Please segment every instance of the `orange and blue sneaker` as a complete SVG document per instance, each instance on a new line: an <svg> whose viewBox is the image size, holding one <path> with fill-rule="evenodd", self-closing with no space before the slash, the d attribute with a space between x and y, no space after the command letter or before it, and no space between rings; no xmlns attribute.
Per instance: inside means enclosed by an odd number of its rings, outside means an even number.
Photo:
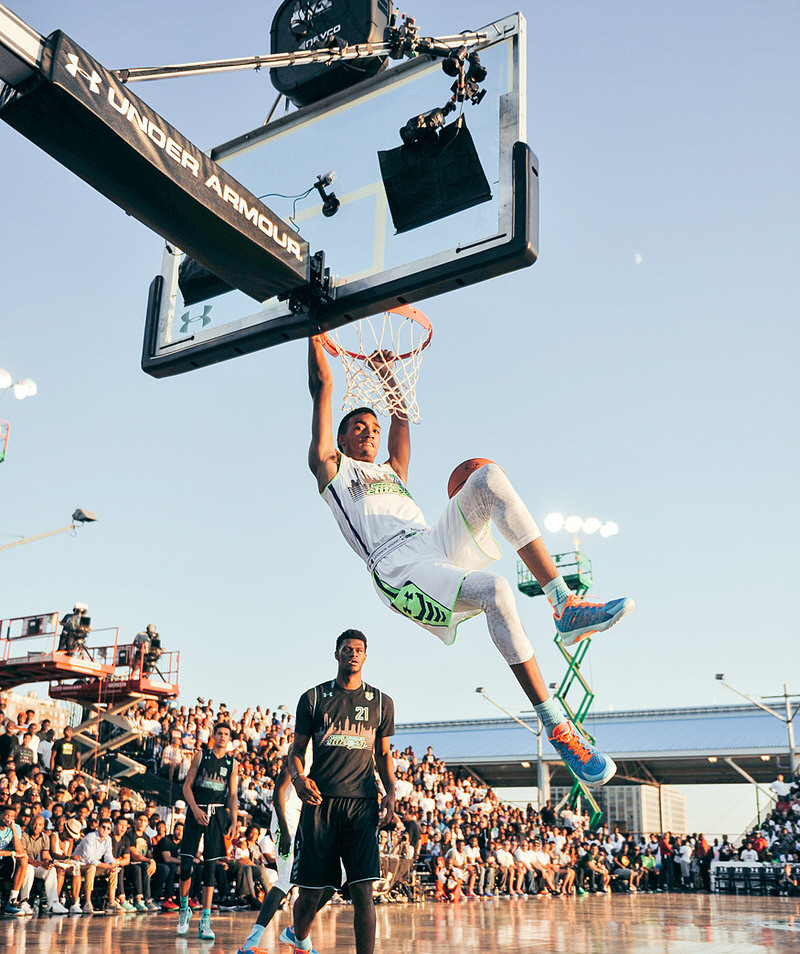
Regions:
<svg viewBox="0 0 800 954"><path fill-rule="evenodd" d="M634 600L630 598L623 598L604 603L586 599L570 594L560 614L554 612L555 626L564 646L569 647L597 632L602 632L608 629L631 612L635 605Z"/></svg>
<svg viewBox="0 0 800 954"><path fill-rule="evenodd" d="M595 786L603 785L613 777L616 772L616 764L611 758L597 749L586 739L579 734L570 720L555 725L549 740L565 763L577 777L588 785Z"/></svg>
<svg viewBox="0 0 800 954"><path fill-rule="evenodd" d="M302 954L319 954L312 946L309 950L304 950L300 947L294 932L292 924L282 931L278 939L285 944L292 946L293 950Z"/></svg>

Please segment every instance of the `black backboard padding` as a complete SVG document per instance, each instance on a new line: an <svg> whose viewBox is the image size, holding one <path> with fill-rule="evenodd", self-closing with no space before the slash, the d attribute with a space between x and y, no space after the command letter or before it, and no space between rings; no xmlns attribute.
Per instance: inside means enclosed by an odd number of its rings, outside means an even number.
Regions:
<svg viewBox="0 0 800 954"><path fill-rule="evenodd" d="M113 202L187 253L220 278L259 301L304 285L309 279L309 248L289 226L148 106L60 30L47 38L41 72L20 91L5 87L0 98L0 117ZM266 233L267 229L288 245L287 235L299 245L294 255ZM239 206L224 198L226 188L241 199ZM238 209L257 210L255 223ZM206 183L216 181L220 194Z"/></svg>

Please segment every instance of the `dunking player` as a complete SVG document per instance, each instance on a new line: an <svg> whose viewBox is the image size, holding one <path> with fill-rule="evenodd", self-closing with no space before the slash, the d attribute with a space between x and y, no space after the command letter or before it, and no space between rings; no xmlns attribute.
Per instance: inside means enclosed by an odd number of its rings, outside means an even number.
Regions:
<svg viewBox="0 0 800 954"><path fill-rule="evenodd" d="M227 755L227 746L232 737L229 724L220 722L214 726L210 747L197 752L192 761L183 784L183 795L188 807L184 833L180 848L180 904L177 935L186 935L193 911L187 906L194 861L202 836L204 840L203 861L202 917L198 928L198 938L212 940L216 937L210 926L210 914L215 880L216 862L226 858L225 834L233 838L237 828L238 801L237 794L237 764L231 755Z"/></svg>
<svg viewBox="0 0 800 954"><path fill-rule="evenodd" d="M275 915L291 887L292 848L301 811L302 803L291 782L287 758L278 776L273 793L273 810L269 833L275 842L278 878L264 898L258 917L247 938L236 954L254 954L263 950L260 946L264 931ZM319 910L327 903L335 892L333 888L326 888L320 897ZM306 769L312 760L307 759Z"/></svg>
<svg viewBox="0 0 800 954"><path fill-rule="evenodd" d="M345 539L366 563L379 597L387 606L407 616L451 645L460 621L484 611L490 635L545 725L550 741L575 774L590 785L605 784L617 770L614 762L579 735L556 699L550 698L517 612L513 592L507 580L484 569L501 554L491 534L492 521L542 586L554 610L555 625L566 647L611 626L634 608L632 600L625 598L602 604L572 596L548 553L535 522L499 466L490 462L472 473L433 528L429 526L405 485L410 458L409 425L401 411L392 415L388 438L388 462L377 465L381 429L374 411L358 407L342 419L334 442L332 415L333 378L320 337L309 338L309 386L313 400L312 435L308 461L324 500L331 508ZM392 356L384 352L374 359L388 390L394 386L391 370Z"/></svg>
<svg viewBox="0 0 800 954"><path fill-rule="evenodd" d="M300 888L293 910L294 923L281 934L281 940L293 945L295 954L312 950L308 934L325 892L341 886L341 868L343 864L354 908L354 929L357 954L373 954L375 937L375 912L372 896L372 882L380 878L377 828L394 816L395 782L389 739L394 733L394 707L392 699L377 689L362 682L361 671L366 660L367 638L357 630L347 630L337 638L335 655L338 665L337 678L308 690L298 701L294 741L287 758L291 779L303 805L295 843L292 882ZM309 741L313 739L313 765L310 776L305 774L304 761ZM385 791L379 807L375 771L376 767Z"/></svg>

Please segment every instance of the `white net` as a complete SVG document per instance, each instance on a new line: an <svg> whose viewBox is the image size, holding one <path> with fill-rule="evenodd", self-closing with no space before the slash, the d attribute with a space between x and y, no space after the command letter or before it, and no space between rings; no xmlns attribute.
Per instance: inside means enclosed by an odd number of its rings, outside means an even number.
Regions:
<svg viewBox="0 0 800 954"><path fill-rule="evenodd" d="M405 418L413 424L421 421L416 398L416 385L426 348L432 338L432 328L429 321L422 313L410 306L403 306L381 314L365 318L327 333L323 337L323 342L329 353L339 355L345 372L347 389L342 406L343 413L361 405L372 407L376 412Z"/></svg>

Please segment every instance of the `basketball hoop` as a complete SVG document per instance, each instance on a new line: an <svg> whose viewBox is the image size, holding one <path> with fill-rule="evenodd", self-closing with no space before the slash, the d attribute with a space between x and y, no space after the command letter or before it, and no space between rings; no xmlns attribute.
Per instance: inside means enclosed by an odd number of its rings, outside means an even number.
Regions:
<svg viewBox="0 0 800 954"><path fill-rule="evenodd" d="M375 316L364 318L322 335L322 343L329 354L340 357L346 375L347 391L343 403L343 412L361 406L370 406L380 413L404 418L413 424L421 421L415 390L424 352L432 338L433 328L428 318L410 305L403 305Z"/></svg>

